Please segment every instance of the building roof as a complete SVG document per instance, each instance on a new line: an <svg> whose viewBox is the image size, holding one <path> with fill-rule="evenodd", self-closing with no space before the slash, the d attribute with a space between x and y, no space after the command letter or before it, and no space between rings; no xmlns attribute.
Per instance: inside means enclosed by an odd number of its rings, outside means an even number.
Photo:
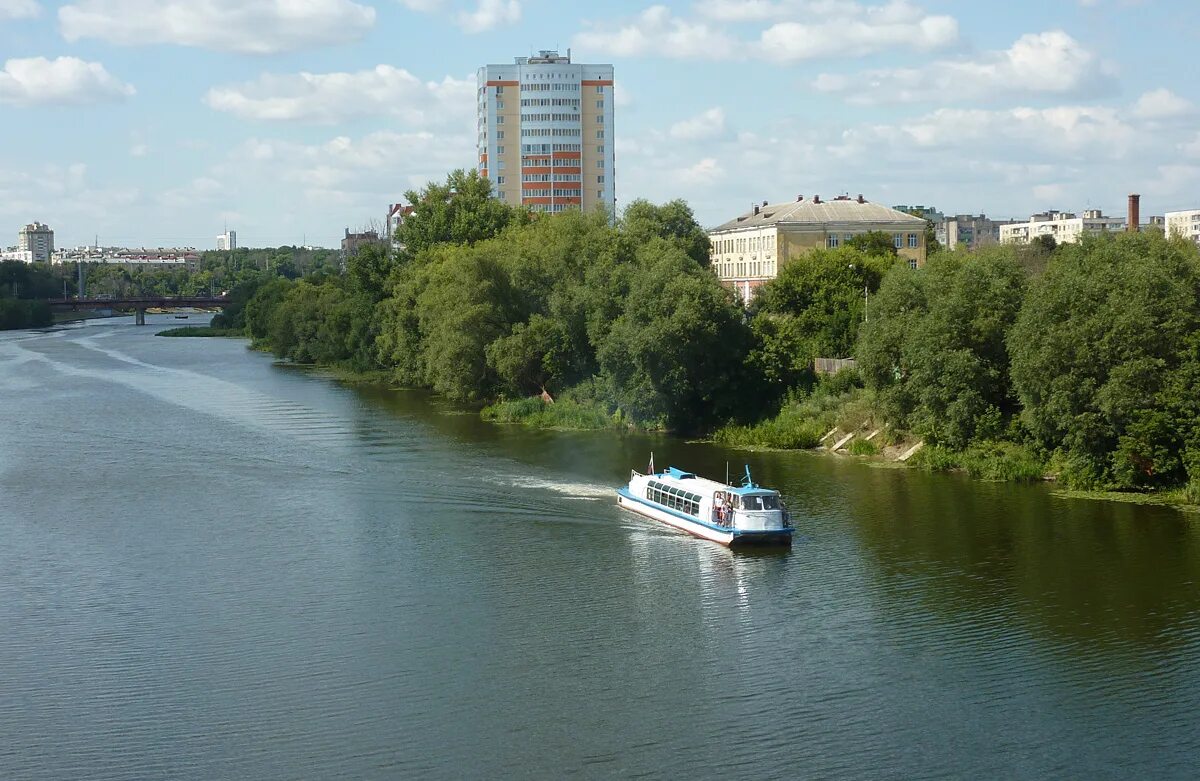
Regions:
<svg viewBox="0 0 1200 781"><path fill-rule="evenodd" d="M892 224L908 228L924 228L926 220L879 204L853 199L839 199L818 202L806 200L759 206L756 213L752 210L713 229L714 232L752 228L775 224L842 224L855 223Z"/></svg>

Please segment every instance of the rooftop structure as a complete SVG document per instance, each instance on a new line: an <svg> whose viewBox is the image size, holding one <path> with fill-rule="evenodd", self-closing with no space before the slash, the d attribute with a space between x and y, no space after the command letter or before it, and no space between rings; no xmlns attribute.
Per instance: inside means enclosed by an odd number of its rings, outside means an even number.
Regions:
<svg viewBox="0 0 1200 781"><path fill-rule="evenodd" d="M898 254L915 267L925 264L925 220L880 204L872 204L860 195L856 198L841 196L831 201L822 201L818 195L807 200L801 195L794 202L754 205L749 211L710 230L712 266L723 283L734 288L745 302L749 303L758 287L776 276L782 266L817 248L838 248L857 235L879 231L891 236Z"/></svg>
<svg viewBox="0 0 1200 781"><path fill-rule="evenodd" d="M572 63L569 49L565 56L547 49L536 56L516 57L513 64L484 65L477 72L478 171L492 182L497 197L506 202L548 212L576 209L590 210L600 206L615 214L613 65Z"/></svg>

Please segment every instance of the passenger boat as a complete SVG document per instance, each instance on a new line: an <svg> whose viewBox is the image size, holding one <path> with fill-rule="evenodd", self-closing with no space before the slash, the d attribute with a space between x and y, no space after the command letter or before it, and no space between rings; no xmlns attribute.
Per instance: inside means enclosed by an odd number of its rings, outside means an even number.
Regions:
<svg viewBox="0 0 1200 781"><path fill-rule="evenodd" d="M683 530L696 536L730 546L753 544L790 545L793 532L789 514L780 497L779 492L758 486L752 481L748 466L742 486L737 487L715 481L672 467L660 472L654 472L652 457L647 475L632 469L629 484L617 490L619 506Z"/></svg>

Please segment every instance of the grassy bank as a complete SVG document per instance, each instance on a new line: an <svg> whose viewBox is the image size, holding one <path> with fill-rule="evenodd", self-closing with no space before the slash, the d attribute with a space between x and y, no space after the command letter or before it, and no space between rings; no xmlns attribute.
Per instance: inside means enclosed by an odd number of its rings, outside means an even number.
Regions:
<svg viewBox="0 0 1200 781"><path fill-rule="evenodd" d="M158 332L155 336L174 337L195 337L199 338L212 337L233 337L242 338L246 336L243 329L231 328L213 328L209 326L183 326Z"/></svg>
<svg viewBox="0 0 1200 781"><path fill-rule="evenodd" d="M537 396L515 400L503 400L485 407L481 412L481 417L488 422L507 424L519 424L535 428L582 430L625 429L633 427L632 422L619 411L610 414L604 406L595 402L582 402L563 397L550 404Z"/></svg>

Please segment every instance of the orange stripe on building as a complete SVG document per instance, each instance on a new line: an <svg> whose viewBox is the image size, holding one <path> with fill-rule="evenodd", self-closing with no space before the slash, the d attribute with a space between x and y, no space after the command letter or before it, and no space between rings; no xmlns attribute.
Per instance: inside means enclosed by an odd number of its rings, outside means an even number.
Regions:
<svg viewBox="0 0 1200 781"><path fill-rule="evenodd" d="M611 80L581 80L581 86L613 86L613 81Z"/></svg>
<svg viewBox="0 0 1200 781"><path fill-rule="evenodd" d="M486 82L486 86L490 87L501 86L519 86L519 82L514 80L513 81L505 80L490 80Z"/></svg>

